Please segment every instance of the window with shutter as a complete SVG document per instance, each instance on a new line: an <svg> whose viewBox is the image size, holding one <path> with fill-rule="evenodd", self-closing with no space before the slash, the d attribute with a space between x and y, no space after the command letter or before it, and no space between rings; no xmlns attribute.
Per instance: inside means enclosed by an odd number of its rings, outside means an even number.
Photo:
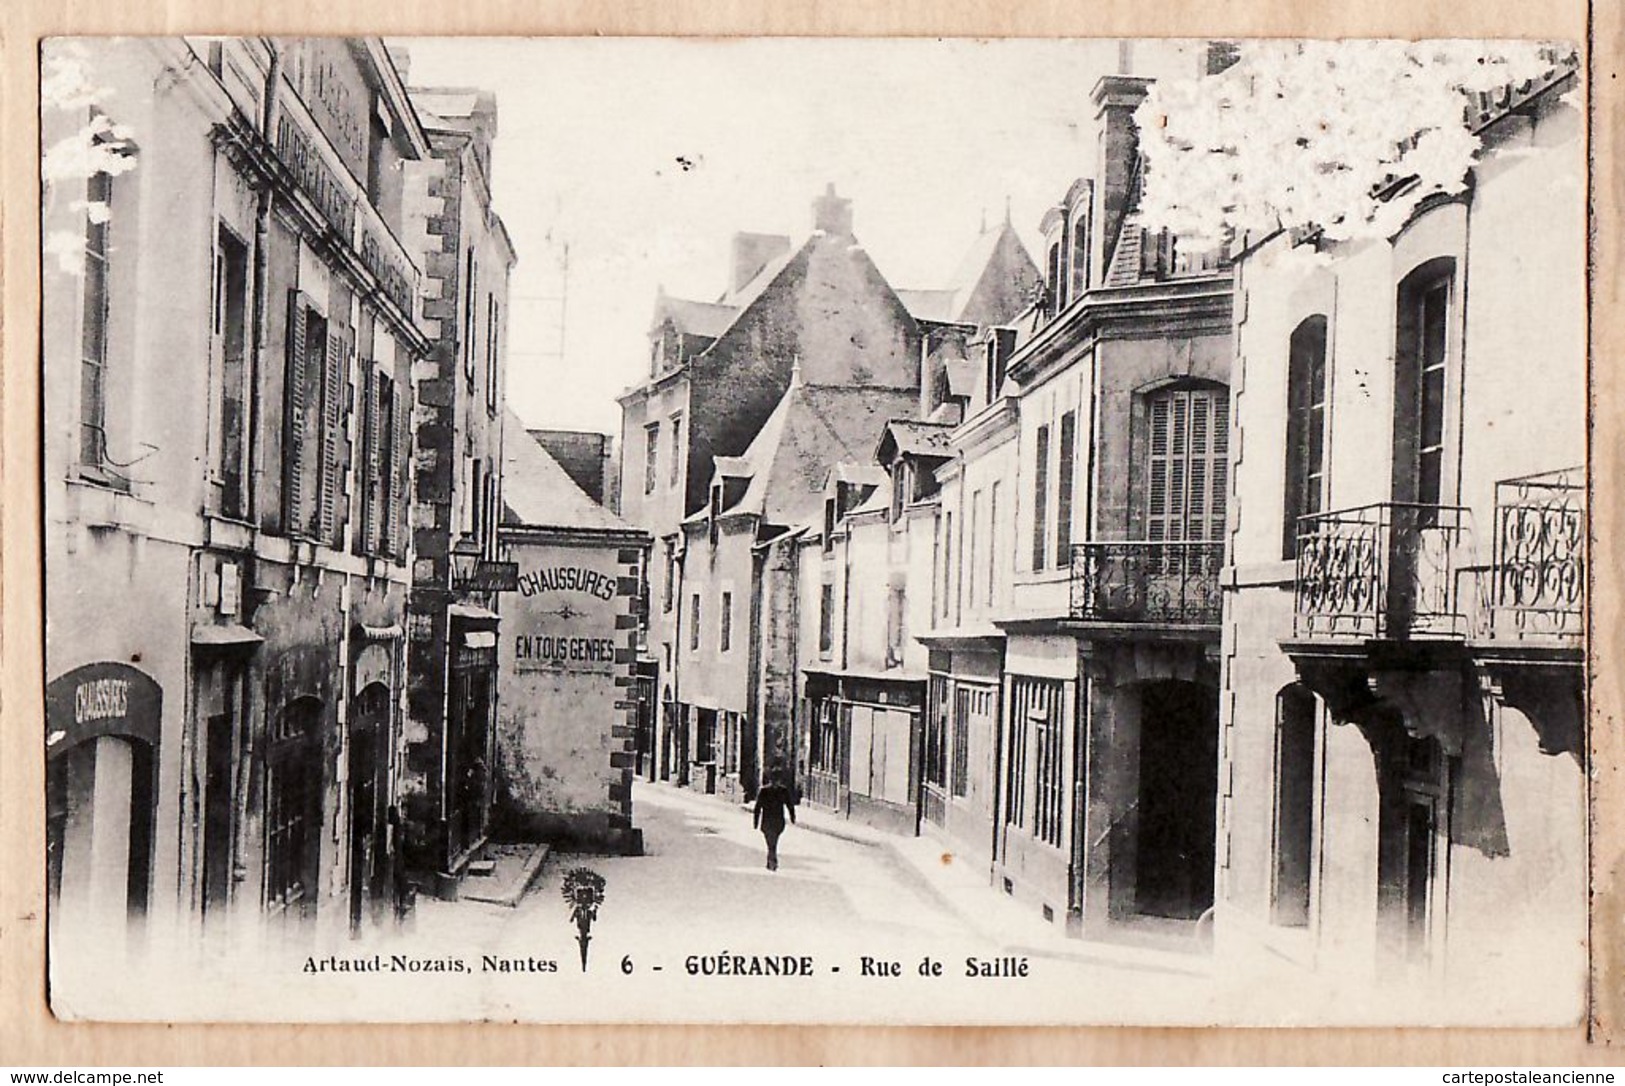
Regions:
<svg viewBox="0 0 1625 1086"><path fill-rule="evenodd" d="M466 254L464 319L463 324L463 359L466 378L471 387L474 381L475 369L477 326L477 269L474 249L469 249Z"/></svg>
<svg viewBox="0 0 1625 1086"><path fill-rule="evenodd" d="M1031 562L1033 571L1043 570L1046 562L1048 526L1048 478L1049 456L1049 426L1039 426L1036 433L1035 450L1034 491Z"/></svg>
<svg viewBox="0 0 1625 1086"><path fill-rule="evenodd" d="M389 479L385 490L388 506L384 524L388 537L383 549L393 558L404 558L408 552L407 541L408 524L407 517L411 462L410 399L401 383L386 378L384 384L387 394L385 415L387 424L384 431L392 436L389 460Z"/></svg>
<svg viewBox="0 0 1625 1086"><path fill-rule="evenodd" d="M301 535L303 530L305 491L303 473L307 378L306 373L307 307L303 296L296 290L289 290L289 312L286 339L286 363L284 379L282 509L283 531L289 535Z"/></svg>
<svg viewBox="0 0 1625 1086"><path fill-rule="evenodd" d="M361 516L355 547L358 553L375 554L380 552L379 514L381 509L381 487L385 478L384 457L380 456L380 413L381 383L373 363L369 360L362 362L363 386L362 449L360 478Z"/></svg>
<svg viewBox="0 0 1625 1086"><path fill-rule="evenodd" d="M1146 495L1146 538L1152 541L1212 541L1222 538L1226 506L1229 404L1227 390L1219 386L1167 390L1153 395L1149 404L1150 433Z"/></svg>
<svg viewBox="0 0 1625 1086"><path fill-rule="evenodd" d="M1076 440L1076 416L1074 411L1067 411L1061 416L1058 438L1058 468L1056 506L1056 561L1058 565L1065 565L1070 562L1072 538L1073 492L1075 480Z"/></svg>
<svg viewBox="0 0 1625 1086"><path fill-rule="evenodd" d="M321 446L319 510L316 531L319 540L329 546L342 546L341 532L344 473L344 392L346 384L345 363L347 352L343 332L334 329L327 337L322 362L320 437Z"/></svg>

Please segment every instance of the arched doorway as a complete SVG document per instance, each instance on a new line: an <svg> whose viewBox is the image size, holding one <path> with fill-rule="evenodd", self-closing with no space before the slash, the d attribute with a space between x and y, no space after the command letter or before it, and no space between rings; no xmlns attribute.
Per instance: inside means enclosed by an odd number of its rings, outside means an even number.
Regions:
<svg viewBox="0 0 1625 1086"><path fill-rule="evenodd" d="M1138 817L1135 856L1135 911L1140 914L1194 920L1213 904L1215 812L1218 771L1218 706L1215 692L1199 684L1180 680L1161 680L1139 685Z"/></svg>
<svg viewBox="0 0 1625 1086"><path fill-rule="evenodd" d="M85 665L51 682L46 689L47 743L47 855L48 901L53 940L91 938L100 953L118 953L147 910L151 889L157 796L157 744L160 733L161 689L151 677L126 664L111 662Z"/></svg>

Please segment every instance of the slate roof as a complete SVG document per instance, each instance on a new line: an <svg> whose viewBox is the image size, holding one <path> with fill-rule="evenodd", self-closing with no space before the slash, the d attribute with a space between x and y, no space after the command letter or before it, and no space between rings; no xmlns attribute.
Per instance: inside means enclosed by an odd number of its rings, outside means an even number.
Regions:
<svg viewBox="0 0 1625 1086"><path fill-rule="evenodd" d="M999 259L1001 248L1008 244L1030 264L1026 251L1010 223L1006 221L981 232L964 255L945 288L897 290L897 295L915 319L949 323L977 323L986 318L986 314L973 314L966 312L984 279L994 267L1001 274L1008 274L1010 270Z"/></svg>
<svg viewBox="0 0 1625 1086"><path fill-rule="evenodd" d="M847 516L854 516L889 510L891 502L891 481L883 472L879 481L866 499L848 512Z"/></svg>
<svg viewBox="0 0 1625 1086"><path fill-rule="evenodd" d="M752 466L752 479L742 498L730 511L753 513L771 524L798 525L812 517L821 508L824 484L832 466L844 462L868 465L875 444L888 419L910 412L918 398L915 390L794 384L790 386L744 455Z"/></svg>
<svg viewBox="0 0 1625 1086"><path fill-rule="evenodd" d="M741 312L750 306L791 262L815 239L820 236L815 232L800 248L788 249L767 262L754 277L738 289L726 292L718 299L718 304L731 307L737 312Z"/></svg>
<svg viewBox="0 0 1625 1086"><path fill-rule="evenodd" d="M953 289L933 289L927 290L899 289L895 292L911 315L917 320L926 320L946 323L953 321L954 302L957 292Z"/></svg>
<svg viewBox="0 0 1625 1086"><path fill-rule="evenodd" d="M636 532L640 530L592 499L575 483L558 463L527 431L525 424L509 409L504 416L505 431L502 494L504 507L502 522L506 526Z"/></svg>
<svg viewBox="0 0 1625 1086"><path fill-rule="evenodd" d="M877 457L883 455L888 445L894 446L900 454L944 458L952 458L953 452L949 438L954 427L947 424L908 419L893 419L888 422L877 449Z"/></svg>
<svg viewBox="0 0 1625 1086"><path fill-rule="evenodd" d="M973 397L981 377L980 368L976 362L965 358L950 358L945 361L946 372L950 394L961 397Z"/></svg>
<svg viewBox="0 0 1625 1086"><path fill-rule="evenodd" d="M736 307L720 304L696 301L663 295L657 302L656 325L669 318L679 332L714 339L719 336L732 322L739 312Z"/></svg>

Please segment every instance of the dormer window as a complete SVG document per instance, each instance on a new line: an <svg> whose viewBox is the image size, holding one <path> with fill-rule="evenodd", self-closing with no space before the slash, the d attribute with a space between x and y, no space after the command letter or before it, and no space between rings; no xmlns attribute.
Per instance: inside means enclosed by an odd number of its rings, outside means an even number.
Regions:
<svg viewBox="0 0 1625 1086"><path fill-rule="evenodd" d="M894 462L892 470L892 483L890 509L890 518L893 523L898 522L901 518L905 503L906 492L911 471L907 461L900 459Z"/></svg>
<svg viewBox="0 0 1625 1086"><path fill-rule="evenodd" d="M1058 240L1050 245L1048 256L1048 273L1047 277L1048 291L1046 302L1046 315L1053 319L1059 312L1063 303L1061 246Z"/></svg>
<svg viewBox="0 0 1625 1086"><path fill-rule="evenodd" d="M1072 231L1071 262L1071 283L1073 296L1077 296L1088 290L1091 285L1089 262L1088 217L1087 212L1081 210L1075 213L1076 218Z"/></svg>
<svg viewBox="0 0 1625 1086"><path fill-rule="evenodd" d="M984 382L987 402L991 403L1000 396L1005 379L1009 358L1014 349L1014 329L994 328L989 330L985 348L985 365Z"/></svg>
<svg viewBox="0 0 1625 1086"><path fill-rule="evenodd" d="M831 496L825 498L824 517L824 524L822 544L823 554L828 555L833 554L833 535L837 516L836 503L836 497Z"/></svg>
<svg viewBox="0 0 1625 1086"><path fill-rule="evenodd" d="M722 486L720 482L716 482L711 485L709 500L708 530L710 544L715 545L718 540L718 520L722 507Z"/></svg>

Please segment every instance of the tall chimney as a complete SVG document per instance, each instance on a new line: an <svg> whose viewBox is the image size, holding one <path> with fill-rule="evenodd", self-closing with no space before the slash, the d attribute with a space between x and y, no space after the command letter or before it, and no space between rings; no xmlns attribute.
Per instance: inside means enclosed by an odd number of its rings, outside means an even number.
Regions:
<svg viewBox="0 0 1625 1086"><path fill-rule="evenodd" d="M837 196L833 182L826 186L825 193L814 202L814 229L829 235L851 237L853 233L853 219L850 200Z"/></svg>
<svg viewBox="0 0 1625 1086"><path fill-rule="evenodd" d="M729 289L730 293L736 293L752 280L773 260L789 251L791 241L787 236L745 232L736 232L732 240L732 266Z"/></svg>
<svg viewBox="0 0 1625 1086"><path fill-rule="evenodd" d="M1100 79L1091 93L1091 101L1095 105L1099 136L1099 159L1096 175L1098 180L1101 248L1094 281L1104 282L1107 261L1123 220L1129 209L1130 189L1138 156L1138 133L1133 121L1133 113L1146 96L1151 79L1111 74Z"/></svg>

